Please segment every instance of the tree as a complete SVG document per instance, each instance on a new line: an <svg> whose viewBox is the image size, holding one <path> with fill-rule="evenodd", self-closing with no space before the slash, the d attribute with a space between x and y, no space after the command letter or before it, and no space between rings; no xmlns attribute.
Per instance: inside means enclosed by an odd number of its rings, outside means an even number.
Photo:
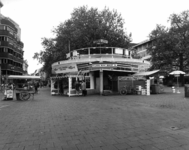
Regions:
<svg viewBox="0 0 189 150"><path fill-rule="evenodd" d="M157 25L156 29L151 32L150 36L150 40L153 40L153 45L148 48L148 53L151 54L152 58L152 68L150 69L161 69L169 71L176 70L189 71L189 60L188 56L189 52L189 11L183 11L182 13L178 14L174 14L170 15L169 20L171 24L172 25L168 28L164 27L166 26Z"/></svg>
<svg viewBox="0 0 189 150"><path fill-rule="evenodd" d="M53 31L55 38L48 39L43 37L42 44L44 49L38 53L35 53L33 58L38 60L40 63L44 63L43 67L46 72L50 73L51 69L51 63L66 59L66 52L67 54L71 48L71 50L93 46L97 46L92 42L99 39L103 39L108 40L108 44L105 46L111 46L122 47L127 48L129 43L131 40L131 36L128 36L124 28L124 21L120 14L118 14L116 10L111 11L105 7L101 12L96 8L90 8L90 10L87 6L83 6L73 10L72 14L70 19L66 20L64 23L60 23Z"/></svg>
<svg viewBox="0 0 189 150"><path fill-rule="evenodd" d="M28 61L25 59L23 63L24 67L24 73L27 74L28 74L28 70L27 72L28 66Z"/></svg>

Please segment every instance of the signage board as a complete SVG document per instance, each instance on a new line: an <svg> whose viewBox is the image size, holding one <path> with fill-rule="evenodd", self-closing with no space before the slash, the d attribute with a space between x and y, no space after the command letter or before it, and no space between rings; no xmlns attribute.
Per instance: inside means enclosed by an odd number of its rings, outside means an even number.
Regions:
<svg viewBox="0 0 189 150"><path fill-rule="evenodd" d="M101 44L107 44L108 42L109 41L102 39L100 39L95 41L92 43Z"/></svg>
<svg viewBox="0 0 189 150"><path fill-rule="evenodd" d="M14 90L10 89L5 91L6 97L12 99L13 97L13 91Z"/></svg>
<svg viewBox="0 0 189 150"><path fill-rule="evenodd" d="M110 68L108 67L112 68L117 67L117 64L92 64L92 68Z"/></svg>
<svg viewBox="0 0 189 150"><path fill-rule="evenodd" d="M52 72L56 74L61 73L62 73L77 72L78 70L77 65L75 64L59 64L61 65L54 66L53 65Z"/></svg>

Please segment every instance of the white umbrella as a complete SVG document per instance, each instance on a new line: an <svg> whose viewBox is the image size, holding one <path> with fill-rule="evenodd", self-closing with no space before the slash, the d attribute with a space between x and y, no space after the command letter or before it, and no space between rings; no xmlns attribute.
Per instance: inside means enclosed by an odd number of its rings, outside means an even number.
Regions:
<svg viewBox="0 0 189 150"><path fill-rule="evenodd" d="M179 87L178 82L178 78L180 74L185 74L185 72L178 70L176 71L174 71L169 74L174 75L175 75L176 78L177 76L177 87Z"/></svg>
<svg viewBox="0 0 189 150"><path fill-rule="evenodd" d="M169 74L173 75L176 75L185 74L185 72L178 70L176 71L174 71Z"/></svg>

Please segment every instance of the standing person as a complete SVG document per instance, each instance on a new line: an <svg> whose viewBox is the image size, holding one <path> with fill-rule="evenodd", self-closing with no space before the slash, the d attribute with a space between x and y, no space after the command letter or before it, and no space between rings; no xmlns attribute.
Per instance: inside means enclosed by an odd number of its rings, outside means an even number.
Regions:
<svg viewBox="0 0 189 150"><path fill-rule="evenodd" d="M35 93L38 93L38 82L36 82L34 83Z"/></svg>
<svg viewBox="0 0 189 150"><path fill-rule="evenodd" d="M82 95L85 96L87 95L86 86L86 85L85 81L82 81L81 87L82 91Z"/></svg>
<svg viewBox="0 0 189 150"><path fill-rule="evenodd" d="M76 93L77 94L79 95L80 89L80 84L77 80L75 85Z"/></svg>

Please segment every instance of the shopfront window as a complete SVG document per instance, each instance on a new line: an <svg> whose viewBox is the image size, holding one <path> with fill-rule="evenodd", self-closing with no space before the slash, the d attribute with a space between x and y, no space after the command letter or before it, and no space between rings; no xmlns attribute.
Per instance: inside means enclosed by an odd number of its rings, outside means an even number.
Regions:
<svg viewBox="0 0 189 150"><path fill-rule="evenodd" d="M83 50L78 50L78 53L81 55L88 55L88 49L81 49Z"/></svg>

